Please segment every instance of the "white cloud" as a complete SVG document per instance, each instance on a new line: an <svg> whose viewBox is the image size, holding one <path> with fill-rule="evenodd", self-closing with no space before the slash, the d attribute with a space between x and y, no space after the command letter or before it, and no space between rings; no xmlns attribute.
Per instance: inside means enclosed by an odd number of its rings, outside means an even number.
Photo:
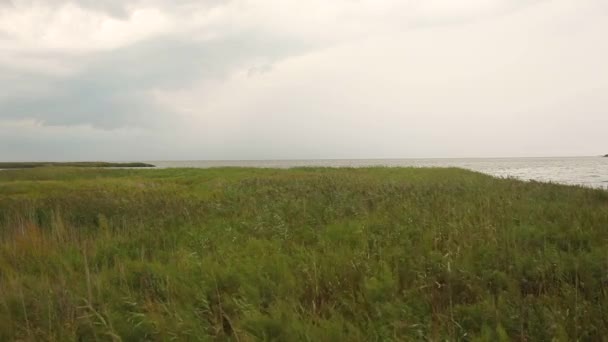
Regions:
<svg viewBox="0 0 608 342"><path fill-rule="evenodd" d="M12 38L3 44L3 49L21 52L50 51L84 52L117 48L169 30L170 24L170 19L157 9L144 8L135 10L126 18L116 18L101 12L97 12L84 9L74 4L67 3L58 7L39 5L23 7L18 6L0 11L0 31Z"/></svg>
<svg viewBox="0 0 608 342"><path fill-rule="evenodd" d="M0 96L0 129L14 129L15 122L36 123L36 135L52 140L57 130L81 132L67 137L73 141L106 142L105 157L122 144L130 147L120 153L136 158L148 141L150 159L173 151L175 158L217 158L420 157L502 155L582 154L593 153L594 146L608 143L600 127L607 125L608 70L603 65L608 56L604 33L608 31L608 4L599 0L423 0L318 0L162 1L57 1L13 1L14 5L0 8L0 87L10 89ZM22 136L10 135L14 145L35 131L21 126ZM574 144L562 138L567 131L580 139ZM111 140L111 132L132 132L118 139Z"/></svg>
<svg viewBox="0 0 608 342"><path fill-rule="evenodd" d="M335 157L390 157L528 155L589 153L606 140L603 127L608 123L608 101L601 90L608 90L608 69L603 67L608 50L602 43L608 25L600 20L589 26L584 20L597 15L585 8L573 12L563 1L545 4L498 19L458 27L438 26L352 42L287 60L276 64L271 73L252 78L246 72L236 72L228 81L201 84L199 88L164 94L164 99L202 128L206 140L211 135L246 155L256 155L268 158L288 158L297 150L302 158ZM576 142L562 138L566 131L584 139ZM577 16L579 21L573 25L572 15ZM563 29L572 26L565 35Z"/></svg>

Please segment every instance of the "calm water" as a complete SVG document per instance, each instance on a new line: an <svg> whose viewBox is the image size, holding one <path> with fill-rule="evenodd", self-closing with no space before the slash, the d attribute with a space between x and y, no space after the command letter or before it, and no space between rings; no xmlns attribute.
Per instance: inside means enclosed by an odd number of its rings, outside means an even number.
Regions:
<svg viewBox="0 0 608 342"><path fill-rule="evenodd" d="M571 157L569 158L499 158L477 159L384 159L365 160L361 159L353 160L288 160L266 161L163 161L149 162L161 168L186 167L202 168L219 167L252 167L275 168L286 168L310 166L331 167L358 167L377 166L400 167L459 167L481 172L499 177L513 177L525 180L549 181L559 183L581 185L591 187L608 189L608 158L596 157Z"/></svg>

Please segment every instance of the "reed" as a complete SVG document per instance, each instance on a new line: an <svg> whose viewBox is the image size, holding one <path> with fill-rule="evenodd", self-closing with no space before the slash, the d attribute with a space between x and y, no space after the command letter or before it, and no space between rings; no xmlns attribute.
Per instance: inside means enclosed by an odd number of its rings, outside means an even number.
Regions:
<svg viewBox="0 0 608 342"><path fill-rule="evenodd" d="M372 168L356 169L309 168L285 170L232 168L194 169L116 170L44 167L0 172L0 340L229 340L240 341L265 340L356 341L383 340L602 340L608 333L608 191L497 178L459 169Z"/></svg>

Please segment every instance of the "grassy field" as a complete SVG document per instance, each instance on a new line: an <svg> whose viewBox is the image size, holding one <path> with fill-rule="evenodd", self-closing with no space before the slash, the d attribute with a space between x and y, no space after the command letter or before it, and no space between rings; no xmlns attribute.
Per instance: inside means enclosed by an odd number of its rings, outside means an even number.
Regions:
<svg viewBox="0 0 608 342"><path fill-rule="evenodd" d="M40 168L28 170L0 172L0 340L59 341L81 340L118 341L163 340L296 341L462 340L479 341L605 341L608 334L608 191L496 178L460 169L373 168L361 169L210 169L114 170L63 168Z"/></svg>
<svg viewBox="0 0 608 342"><path fill-rule="evenodd" d="M0 162L0 169L23 169L43 167L82 167L96 168L107 167L130 167L134 168L151 167L155 166L150 164L137 162L129 163L120 163L98 162Z"/></svg>

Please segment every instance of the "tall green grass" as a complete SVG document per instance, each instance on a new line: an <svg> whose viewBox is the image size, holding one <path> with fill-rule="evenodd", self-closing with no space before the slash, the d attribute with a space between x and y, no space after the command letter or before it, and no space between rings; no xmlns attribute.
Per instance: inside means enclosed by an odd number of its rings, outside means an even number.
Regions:
<svg viewBox="0 0 608 342"><path fill-rule="evenodd" d="M377 168L355 169L308 168L287 170L259 169L88 170L64 168L42 168L27 171L0 171L0 340L59 340L138 341L142 340L325 341L427 340L496 341L605 340L608 329L608 191L496 178L460 169Z"/></svg>

